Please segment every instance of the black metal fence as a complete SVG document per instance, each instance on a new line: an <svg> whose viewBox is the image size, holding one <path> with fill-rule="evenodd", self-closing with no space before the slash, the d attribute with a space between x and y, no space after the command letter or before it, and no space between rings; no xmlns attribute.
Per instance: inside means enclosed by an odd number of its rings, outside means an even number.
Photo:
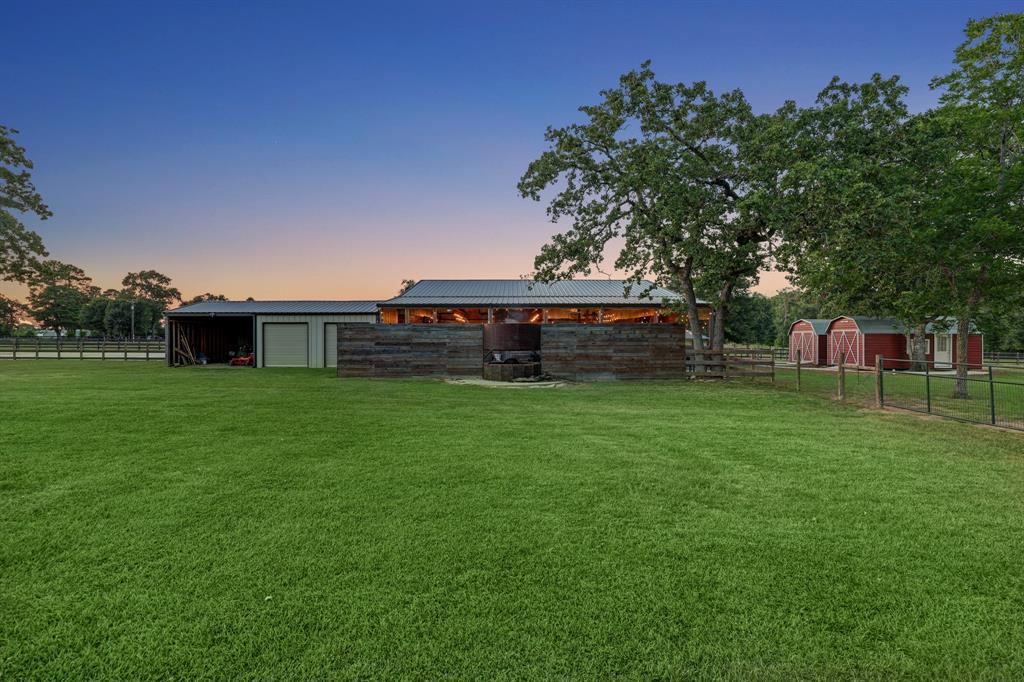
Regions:
<svg viewBox="0 0 1024 682"><path fill-rule="evenodd" d="M1024 431L1024 368L987 365L965 365L967 377L957 377L957 365L952 363L918 362L902 359L883 358L884 371L879 372L879 402L883 406L900 408L968 422L987 424Z"/></svg>

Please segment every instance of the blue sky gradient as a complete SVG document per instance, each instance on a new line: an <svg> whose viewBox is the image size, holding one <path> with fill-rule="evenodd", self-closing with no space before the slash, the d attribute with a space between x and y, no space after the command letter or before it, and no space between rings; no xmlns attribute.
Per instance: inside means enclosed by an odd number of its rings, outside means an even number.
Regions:
<svg viewBox="0 0 1024 682"><path fill-rule="evenodd" d="M36 164L35 182L56 215L47 222L26 221L41 232L53 256L83 266L101 286L115 286L126 271L155 268L171 276L187 296L207 290L238 298L377 298L393 295L403 277L515 277L530 272L533 256L553 230L541 205L519 198L514 186L528 163L542 151L544 128L578 120L577 109L648 57L662 81L707 80L717 91L741 87L757 110L772 110L788 98L808 104L833 75L860 81L877 71L904 77L913 109L927 109L937 98L927 85L932 76L947 72L967 19L1020 8L1013 2L843 3L373 3L60 3L5 2L0 29L6 64L0 122L21 130L19 140ZM771 292L783 281L769 275L761 288ZM18 287L2 284L0 292L20 294Z"/></svg>

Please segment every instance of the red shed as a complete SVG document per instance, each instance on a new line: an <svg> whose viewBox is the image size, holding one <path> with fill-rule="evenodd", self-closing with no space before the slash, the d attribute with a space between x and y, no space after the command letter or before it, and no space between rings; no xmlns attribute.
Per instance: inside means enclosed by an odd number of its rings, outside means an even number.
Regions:
<svg viewBox="0 0 1024 682"><path fill-rule="evenodd" d="M874 367L878 355L903 361L910 358L905 324L891 318L842 316L834 319L828 325L827 358L830 365L838 364L840 356L846 366ZM928 343L927 358L936 369L949 368L959 361L956 353L957 337L956 325L931 324L927 328ZM968 353L967 362L972 365L982 365L983 340L981 334L972 330L968 342ZM906 362L894 363L891 368L902 369L906 367Z"/></svg>
<svg viewBox="0 0 1024 682"><path fill-rule="evenodd" d="M789 330L789 362L796 362L798 349L801 355L801 362L816 365L827 365L828 354L827 333L830 320L826 319L800 319L793 323Z"/></svg>
<svg viewBox="0 0 1024 682"><path fill-rule="evenodd" d="M927 360L932 361L935 368L941 369L945 367L949 368L960 362L958 355L958 325L954 322L945 321L927 325L926 331L928 340ZM972 367L980 367L983 363L983 335L972 327L969 333L966 363Z"/></svg>

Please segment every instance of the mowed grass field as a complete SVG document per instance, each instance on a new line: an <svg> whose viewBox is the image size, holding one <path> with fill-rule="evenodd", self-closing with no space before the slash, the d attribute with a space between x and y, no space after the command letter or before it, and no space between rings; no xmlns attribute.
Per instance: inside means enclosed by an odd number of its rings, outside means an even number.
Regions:
<svg viewBox="0 0 1024 682"><path fill-rule="evenodd" d="M1024 436L965 424L860 409L766 387L683 382L586 384L548 390L504 390L422 381L340 381L328 371L195 368L71 361L5 361L0 373L0 679L581 679L1024 678Z"/></svg>

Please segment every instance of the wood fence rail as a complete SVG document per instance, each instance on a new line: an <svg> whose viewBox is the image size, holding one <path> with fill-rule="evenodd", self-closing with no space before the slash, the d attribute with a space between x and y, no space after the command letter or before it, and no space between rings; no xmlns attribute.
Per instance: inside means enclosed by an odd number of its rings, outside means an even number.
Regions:
<svg viewBox="0 0 1024 682"><path fill-rule="evenodd" d="M686 348L686 359L687 377L692 378L710 379L747 378L767 378L774 382L775 368L775 350L770 348L729 348L722 350L700 350Z"/></svg>
<svg viewBox="0 0 1024 682"><path fill-rule="evenodd" d="M0 359L18 360L35 359L64 359L137 360L164 360L165 346L163 340L150 340L38 337L0 337Z"/></svg>

